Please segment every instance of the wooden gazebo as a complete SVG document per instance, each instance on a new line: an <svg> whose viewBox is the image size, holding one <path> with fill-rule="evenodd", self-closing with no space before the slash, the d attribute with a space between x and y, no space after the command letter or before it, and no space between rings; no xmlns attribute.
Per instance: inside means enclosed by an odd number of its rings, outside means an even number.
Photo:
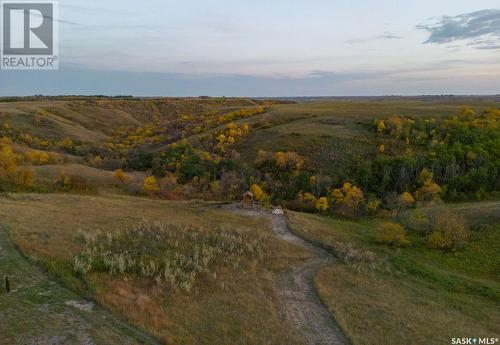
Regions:
<svg viewBox="0 0 500 345"><path fill-rule="evenodd" d="M253 204L254 196L252 192L248 191L246 191L243 195L242 203L244 208L253 208Z"/></svg>

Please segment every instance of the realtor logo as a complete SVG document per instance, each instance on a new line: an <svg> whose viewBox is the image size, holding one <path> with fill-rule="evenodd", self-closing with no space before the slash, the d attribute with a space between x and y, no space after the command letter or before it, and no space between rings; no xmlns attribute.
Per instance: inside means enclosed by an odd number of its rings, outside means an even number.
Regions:
<svg viewBox="0 0 500 345"><path fill-rule="evenodd" d="M53 1L45 1L41 2L31 1L3 1L1 4L0 17L2 22L1 29L1 44L0 69L6 69L23 70L58 69L58 4Z"/></svg>

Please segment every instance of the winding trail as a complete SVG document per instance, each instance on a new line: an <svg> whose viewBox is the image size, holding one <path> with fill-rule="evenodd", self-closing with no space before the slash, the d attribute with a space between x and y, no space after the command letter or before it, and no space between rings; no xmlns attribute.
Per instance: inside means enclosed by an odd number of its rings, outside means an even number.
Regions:
<svg viewBox="0 0 500 345"><path fill-rule="evenodd" d="M290 232L287 222L286 216L271 214L265 211L237 209L233 204L230 208L239 213L251 216L267 216L271 217L273 233L279 238L305 248L311 253L311 259L295 266L290 270L284 273L276 283L275 289L283 304L287 320L299 330L307 345L345 345L349 343L326 307L319 298L314 286L314 277L322 266L335 263L335 258L329 253L321 248L315 246Z"/></svg>

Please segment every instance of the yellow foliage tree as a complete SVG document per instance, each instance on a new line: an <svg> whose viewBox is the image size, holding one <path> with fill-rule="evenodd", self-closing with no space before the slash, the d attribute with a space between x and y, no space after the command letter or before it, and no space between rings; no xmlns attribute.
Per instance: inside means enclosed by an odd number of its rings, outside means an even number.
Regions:
<svg viewBox="0 0 500 345"><path fill-rule="evenodd" d="M377 229L376 240L380 243L397 246L405 246L410 244L410 242L407 238L405 229L400 225L396 223L390 222L385 222Z"/></svg>
<svg viewBox="0 0 500 345"><path fill-rule="evenodd" d="M248 134L250 128L248 124L244 123L243 125L239 126L233 123L229 123L225 129L220 131L215 134L215 140L216 142L215 147L221 152L225 152L228 146L235 144L237 140L243 137Z"/></svg>
<svg viewBox="0 0 500 345"><path fill-rule="evenodd" d="M5 146L0 149L0 178L3 178L23 187L31 187L33 184L34 174L32 170L26 169L18 170L17 162L22 159L22 155L16 155L10 146Z"/></svg>
<svg viewBox="0 0 500 345"><path fill-rule="evenodd" d="M253 194L256 201L262 202L267 205L270 203L270 198L268 194L258 185L257 184L253 184L250 189L250 190Z"/></svg>
<svg viewBox="0 0 500 345"><path fill-rule="evenodd" d="M463 247L469 238L469 233L467 224L464 218L448 210L440 210L438 214L436 214L432 226L432 232L427 239L427 244L430 248L446 250L455 250Z"/></svg>
<svg viewBox="0 0 500 345"><path fill-rule="evenodd" d="M265 195L265 193L259 185L255 184L254 184L250 187L250 191L253 193L255 200L260 201L262 200Z"/></svg>
<svg viewBox="0 0 500 345"><path fill-rule="evenodd" d="M60 144L61 147L67 149L72 149L74 145L73 141L69 138L67 137L63 139Z"/></svg>
<svg viewBox="0 0 500 345"><path fill-rule="evenodd" d="M327 211L329 207L328 200L326 197L321 197L316 201L315 206L315 208L319 211L323 212Z"/></svg>
<svg viewBox="0 0 500 345"><path fill-rule="evenodd" d="M13 151L11 147L7 146L4 146L0 151L0 176L7 177L12 177L12 176L16 170L17 166L17 157L15 153Z"/></svg>
<svg viewBox="0 0 500 345"><path fill-rule="evenodd" d="M274 158L276 166L280 169L285 169L287 168L299 170L303 169L305 165L305 162L303 158L295 152L290 151L288 152L282 152L280 151L275 154Z"/></svg>
<svg viewBox="0 0 500 345"><path fill-rule="evenodd" d="M18 171L16 175L16 183L19 185L23 187L31 187L33 186L34 174L32 170L30 169L21 169L23 170Z"/></svg>
<svg viewBox="0 0 500 345"><path fill-rule="evenodd" d="M398 116L391 116L390 118L385 121L385 130L389 132L390 135L395 137L399 137L399 136L403 130L403 123L402 119Z"/></svg>
<svg viewBox="0 0 500 345"><path fill-rule="evenodd" d="M408 192L403 192L398 198L398 205L400 209L405 209L415 204L415 199L412 194Z"/></svg>
<svg viewBox="0 0 500 345"><path fill-rule="evenodd" d="M286 167L287 160L286 158L286 154L283 152L278 152L275 154L275 158L276 164L279 168L283 168Z"/></svg>
<svg viewBox="0 0 500 345"><path fill-rule="evenodd" d="M309 193L304 193L303 196L303 200L308 203L312 205L315 205L317 200L315 196L313 194Z"/></svg>
<svg viewBox="0 0 500 345"><path fill-rule="evenodd" d="M415 193L416 198L418 201L427 202L433 201L435 200L439 200L442 193L442 188L436 183L431 179L428 179L423 182L422 188L421 186Z"/></svg>
<svg viewBox="0 0 500 345"><path fill-rule="evenodd" d="M49 163L49 161L50 157L48 153L41 151L28 151L23 155L25 155L25 159L35 165L45 165Z"/></svg>
<svg viewBox="0 0 500 345"><path fill-rule="evenodd" d="M160 187L158 186L156 178L153 176L149 176L145 178L143 182L143 187L144 191L149 192L158 192L160 189Z"/></svg>
<svg viewBox="0 0 500 345"><path fill-rule="evenodd" d="M345 182L342 187L343 188L335 189L330 193L335 203L346 211L356 211L359 207L364 201L364 195L362 190L348 182Z"/></svg>
<svg viewBox="0 0 500 345"><path fill-rule="evenodd" d="M384 120L380 120L379 122L378 120L377 127L377 132L382 133L384 132L386 128Z"/></svg>

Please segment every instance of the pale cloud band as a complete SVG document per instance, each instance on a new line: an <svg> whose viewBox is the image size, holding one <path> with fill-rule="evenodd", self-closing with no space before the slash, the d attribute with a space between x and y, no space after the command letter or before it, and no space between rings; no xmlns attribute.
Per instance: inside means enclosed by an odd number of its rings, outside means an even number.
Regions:
<svg viewBox="0 0 500 345"><path fill-rule="evenodd" d="M431 35L424 43L435 43L440 44L449 43L457 41L464 41L470 46L481 49L500 49L500 9L486 9L479 11L452 16L442 16L433 22L435 23L418 25L417 28L427 31Z"/></svg>

